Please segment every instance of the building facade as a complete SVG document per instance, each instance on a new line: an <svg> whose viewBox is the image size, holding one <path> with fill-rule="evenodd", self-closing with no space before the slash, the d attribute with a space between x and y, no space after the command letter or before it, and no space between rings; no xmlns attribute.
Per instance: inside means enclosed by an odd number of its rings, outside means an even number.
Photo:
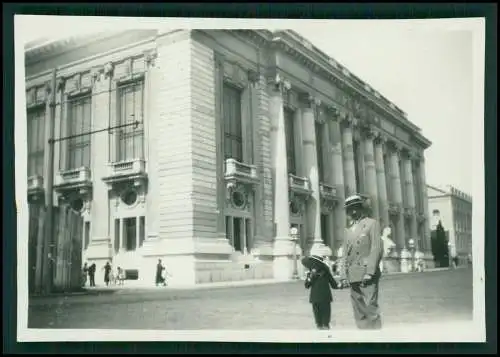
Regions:
<svg viewBox="0 0 500 357"><path fill-rule="evenodd" d="M428 195L429 211L433 217L429 221L431 230L434 230L440 220L445 231L448 231L449 239L449 252L451 257L457 257L460 264L467 264L468 260L472 257L472 196L461 191L453 186L439 187L428 185Z"/></svg>
<svg viewBox="0 0 500 357"><path fill-rule="evenodd" d="M162 260L171 274L171 284L191 284L214 281L266 278L289 279L301 254L336 256L341 244L346 223L343 201L348 194L363 193L370 197L374 215L382 226L391 226L397 247L392 256L395 270L405 269L408 241L413 238L419 254L432 264L425 173L424 151L431 144L400 109L345 68L292 31L216 30L182 30L172 31L134 30L66 40L28 48L25 55L27 80L29 201L42 203L48 187L46 180L49 160L47 137L66 138L55 143L54 202L68 202L84 216L84 259L101 267L108 259L137 277L138 283L152 284L158 258ZM296 247L290 238L291 227L297 227L300 238ZM55 93L55 113L52 119L49 97Z"/></svg>

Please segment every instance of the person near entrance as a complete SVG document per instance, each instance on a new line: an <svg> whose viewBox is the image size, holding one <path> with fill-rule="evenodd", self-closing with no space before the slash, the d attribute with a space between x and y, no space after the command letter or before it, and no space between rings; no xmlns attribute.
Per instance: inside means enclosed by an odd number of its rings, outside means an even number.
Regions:
<svg viewBox="0 0 500 357"><path fill-rule="evenodd" d="M382 323L378 302L379 284L381 274L380 264L383 254L383 244L380 234L379 225L377 221L369 216L370 208L366 198L359 195L352 195L345 200L346 214L350 217L351 224L346 228L343 245L343 256L339 265L341 286L350 286L351 301L356 325L359 329L381 329Z"/></svg>

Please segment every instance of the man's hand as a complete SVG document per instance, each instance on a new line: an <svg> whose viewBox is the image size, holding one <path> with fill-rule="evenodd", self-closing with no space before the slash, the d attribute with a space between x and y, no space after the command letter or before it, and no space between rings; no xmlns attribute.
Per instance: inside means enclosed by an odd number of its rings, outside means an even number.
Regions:
<svg viewBox="0 0 500 357"><path fill-rule="evenodd" d="M362 283L364 287L365 286L369 284L373 277L369 274L365 274L362 279Z"/></svg>
<svg viewBox="0 0 500 357"><path fill-rule="evenodd" d="M341 279L339 285L339 286L342 290L342 288L347 288L349 285L349 281L348 283L347 279Z"/></svg>

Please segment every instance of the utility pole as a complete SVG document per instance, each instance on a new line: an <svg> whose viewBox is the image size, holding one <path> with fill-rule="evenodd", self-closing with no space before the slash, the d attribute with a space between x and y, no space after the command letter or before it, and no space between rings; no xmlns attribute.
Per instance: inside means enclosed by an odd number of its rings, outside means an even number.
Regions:
<svg viewBox="0 0 500 357"><path fill-rule="evenodd" d="M45 200L47 207L46 226L47 224L46 235L44 241L44 258L45 263L43 268L44 292L48 293L52 292L54 269L54 217L53 192L54 170L54 134L56 102L56 69L53 69L50 88L49 109L49 116L48 161L47 184L47 190L45 194Z"/></svg>

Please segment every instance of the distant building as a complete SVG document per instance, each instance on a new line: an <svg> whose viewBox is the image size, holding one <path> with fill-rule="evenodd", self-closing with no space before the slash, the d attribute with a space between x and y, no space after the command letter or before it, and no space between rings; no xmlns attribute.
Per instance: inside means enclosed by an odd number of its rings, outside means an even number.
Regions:
<svg viewBox="0 0 500 357"><path fill-rule="evenodd" d="M430 224L430 229L434 231L440 220L444 228L449 233L449 244L450 252L452 257L458 257L460 263L465 263L467 259L472 253L472 197L452 186L438 187L428 185L428 195L429 211L431 215Z"/></svg>
<svg viewBox="0 0 500 357"><path fill-rule="evenodd" d="M160 258L172 275L171 284L189 284L230 280L269 278L287 279L292 276L294 247L289 230L295 225L301 238L297 252L334 256L342 243L345 226L344 198L355 193L366 194L371 198L375 216L383 226L391 225L398 253L406 249L410 238L415 240L417 249L432 261L427 207L424 152L432 144L399 108L347 69L292 31L238 30L180 30L164 32L153 30L132 30L44 43L25 50L28 117L28 182L30 202L41 202L47 187L47 135L53 122L56 137L71 135L76 137L55 144L55 202L69 202L84 218L84 259L100 267L108 260L130 272L145 284L154 284L155 265ZM56 91L56 117L51 122L47 94ZM107 130L109 126L132 124L136 120L140 125ZM56 88L50 86L52 70L56 68ZM90 130L103 130L96 135L82 135Z"/></svg>

